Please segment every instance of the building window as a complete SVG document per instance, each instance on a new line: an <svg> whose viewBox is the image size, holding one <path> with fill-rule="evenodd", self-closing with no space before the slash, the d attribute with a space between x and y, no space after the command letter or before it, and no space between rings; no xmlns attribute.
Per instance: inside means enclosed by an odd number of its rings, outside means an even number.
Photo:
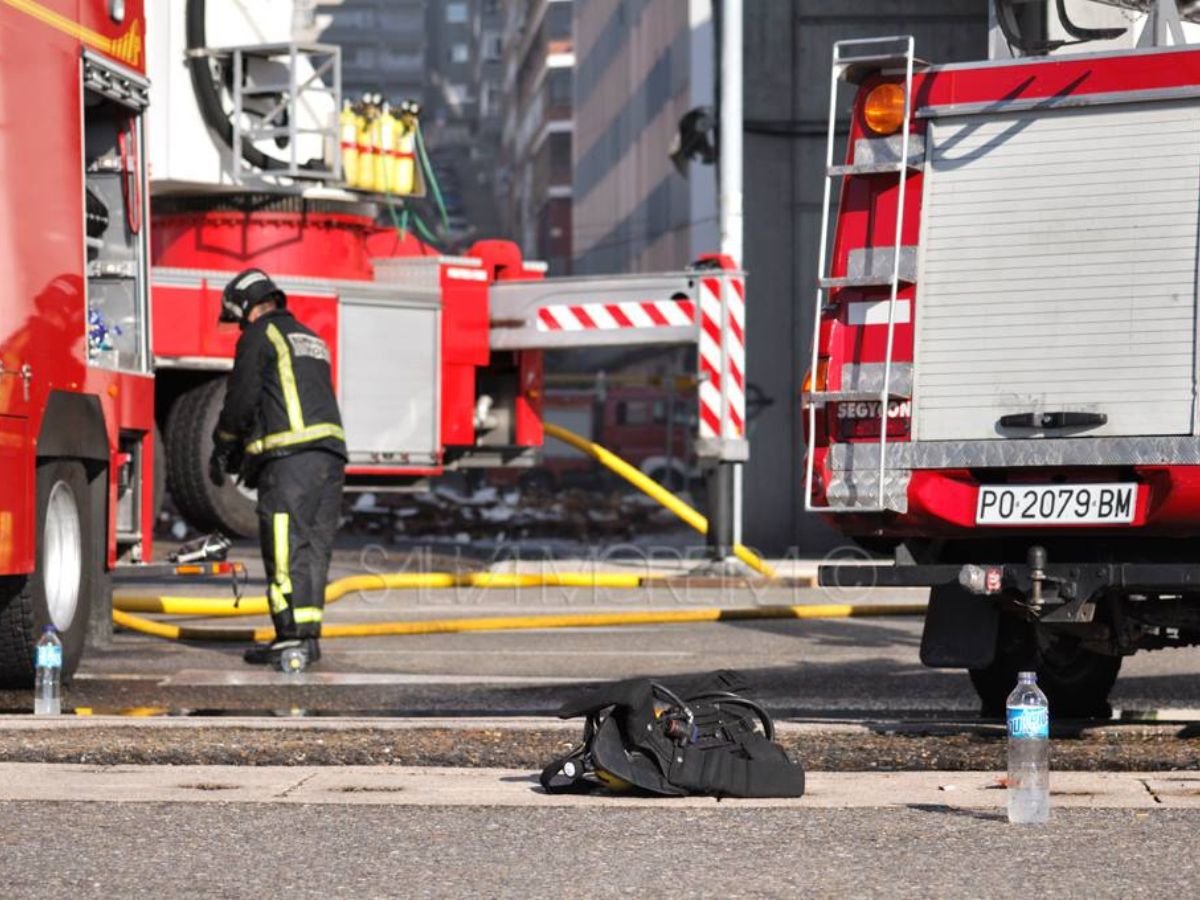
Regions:
<svg viewBox="0 0 1200 900"><path fill-rule="evenodd" d="M545 15L545 26L548 38L552 40L566 40L572 38L572 21L573 11L570 3L560 2L549 5Z"/></svg>
<svg viewBox="0 0 1200 900"><path fill-rule="evenodd" d="M484 36L483 43L483 53L485 60L491 62L502 60L503 47L502 36L494 33L489 33Z"/></svg>
<svg viewBox="0 0 1200 900"><path fill-rule="evenodd" d="M572 69L551 69L547 75L547 80L549 99L552 106L571 106L573 97L572 96Z"/></svg>
<svg viewBox="0 0 1200 900"><path fill-rule="evenodd" d="M456 43L451 46L449 57L451 63L459 64L468 63L470 56L469 49L467 43Z"/></svg>
<svg viewBox="0 0 1200 900"><path fill-rule="evenodd" d="M449 2L446 6L446 22L452 24L465 24L468 20L468 9L467 2Z"/></svg>

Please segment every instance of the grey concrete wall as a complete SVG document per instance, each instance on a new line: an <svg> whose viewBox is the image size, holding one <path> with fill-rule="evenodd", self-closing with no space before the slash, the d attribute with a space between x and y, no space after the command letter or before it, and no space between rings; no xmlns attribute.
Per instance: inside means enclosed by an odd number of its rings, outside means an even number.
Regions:
<svg viewBox="0 0 1200 900"><path fill-rule="evenodd" d="M748 381L774 402L753 418L750 428L752 451L745 478L745 541L770 552L782 552L793 546L808 554L823 552L838 541L824 522L803 512L803 436L800 413L800 393L810 351L818 248L832 43L846 38L914 34L918 56L937 62L987 58L987 0L777 0L752 2L745 3L745 114L748 124L745 149L746 266L748 270ZM785 131L786 135L764 134L766 130Z"/></svg>

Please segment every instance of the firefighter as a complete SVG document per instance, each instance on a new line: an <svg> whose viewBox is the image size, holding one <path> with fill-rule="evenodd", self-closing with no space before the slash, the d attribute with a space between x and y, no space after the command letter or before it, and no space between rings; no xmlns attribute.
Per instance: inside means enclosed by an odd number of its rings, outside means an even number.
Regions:
<svg viewBox="0 0 1200 900"><path fill-rule="evenodd" d="M257 489L260 542L268 583L268 600L276 635L274 641L245 651L247 663L278 665L283 655L299 649L310 664L320 658L319 639L332 546L339 519L347 452L331 376L330 353L325 343L290 313L285 295L263 270L249 269L237 275L224 289L219 321L236 323L242 328L223 406L214 433L209 475L215 485L224 485L227 473L237 473L243 484Z"/></svg>

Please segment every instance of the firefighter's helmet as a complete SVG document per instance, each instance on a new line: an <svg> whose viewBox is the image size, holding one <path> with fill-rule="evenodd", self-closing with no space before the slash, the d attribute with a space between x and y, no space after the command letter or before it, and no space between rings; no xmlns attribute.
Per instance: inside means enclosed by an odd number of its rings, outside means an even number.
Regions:
<svg viewBox="0 0 1200 900"><path fill-rule="evenodd" d="M286 295L265 272L257 268L250 268L238 274L227 284L223 292L219 321L237 323L244 327L251 309L264 302L274 299L280 307L286 306Z"/></svg>

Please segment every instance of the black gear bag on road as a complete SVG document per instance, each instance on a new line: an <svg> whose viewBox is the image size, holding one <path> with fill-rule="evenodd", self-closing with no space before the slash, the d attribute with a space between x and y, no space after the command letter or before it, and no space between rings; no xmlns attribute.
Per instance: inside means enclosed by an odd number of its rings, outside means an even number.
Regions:
<svg viewBox="0 0 1200 900"><path fill-rule="evenodd" d="M736 693L747 686L737 673L721 671L672 687L646 679L632 679L596 687L566 702L558 713L562 719L586 715L582 745L545 767L539 780L548 793L581 793L599 789L643 791L668 796L709 795L720 797L800 797L804 791L804 772L774 740L774 726L767 712L757 703Z"/></svg>

